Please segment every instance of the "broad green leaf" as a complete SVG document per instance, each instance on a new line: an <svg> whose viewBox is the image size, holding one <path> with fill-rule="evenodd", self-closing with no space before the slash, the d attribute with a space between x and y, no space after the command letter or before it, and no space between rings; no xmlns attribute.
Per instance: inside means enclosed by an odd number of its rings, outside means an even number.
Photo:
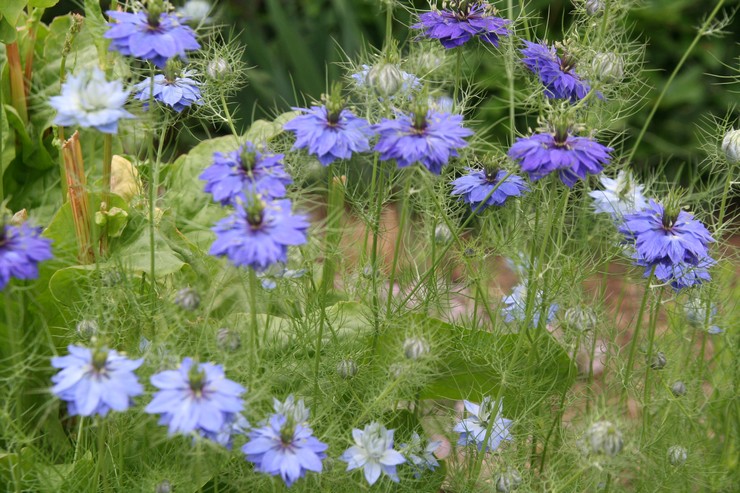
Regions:
<svg viewBox="0 0 740 493"><path fill-rule="evenodd" d="M48 8L52 7L58 3L59 3L59 0L29 0L29 2L28 3L30 7L43 8Z"/></svg>

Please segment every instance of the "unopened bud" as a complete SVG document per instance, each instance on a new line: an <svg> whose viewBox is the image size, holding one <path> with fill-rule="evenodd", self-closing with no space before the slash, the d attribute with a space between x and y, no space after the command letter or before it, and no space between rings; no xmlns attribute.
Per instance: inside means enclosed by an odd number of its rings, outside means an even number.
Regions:
<svg viewBox="0 0 740 493"><path fill-rule="evenodd" d="M206 73L211 79L218 80L223 79L227 75L231 73L231 67L227 61L222 58L218 58L220 59L213 60L209 62L206 69Z"/></svg>
<svg viewBox="0 0 740 493"><path fill-rule="evenodd" d="M603 0L585 0L585 9L588 15L593 16L599 16L603 14L604 6Z"/></svg>
<svg viewBox="0 0 740 493"><path fill-rule="evenodd" d="M403 86L404 81L402 72L398 66L394 64L386 62L379 62L370 69L367 75L367 81L370 87L375 91L378 96L385 97L389 97L397 93Z"/></svg>
<svg viewBox="0 0 740 493"><path fill-rule="evenodd" d="M219 329L218 329L216 337L217 345L221 350L232 352L240 348L241 344L241 338L237 332L228 328L224 327Z"/></svg>
<svg viewBox="0 0 740 493"><path fill-rule="evenodd" d="M82 320L77 323L76 327L76 331L79 336L84 339L88 340L97 335L99 330L98 323L94 320Z"/></svg>
<svg viewBox="0 0 740 493"><path fill-rule="evenodd" d="M496 482L496 492L507 493L517 489L521 483L522 479L520 475L516 469L510 469L497 476Z"/></svg>
<svg viewBox="0 0 740 493"><path fill-rule="evenodd" d="M681 381L677 381L672 384L671 389L672 394L676 397L680 397L685 395L687 393L687 389L685 383Z"/></svg>
<svg viewBox="0 0 740 493"><path fill-rule="evenodd" d="M188 0L177 12L188 20L191 20L197 23L198 22L210 23L211 19L208 17L212 9L211 4L205 0Z"/></svg>
<svg viewBox="0 0 740 493"><path fill-rule="evenodd" d="M649 364L652 369L656 370L660 370L664 369L667 363L667 359L665 354L661 351L656 351L649 360Z"/></svg>
<svg viewBox="0 0 740 493"><path fill-rule="evenodd" d="M190 288L184 288L177 292L176 297L175 295L174 303L179 306L184 310L189 311L194 311L199 307L200 303L200 297L198 293L194 289Z"/></svg>
<svg viewBox="0 0 740 493"><path fill-rule="evenodd" d="M597 317L595 311L589 308L573 307L567 309L564 315L564 322L567 327L582 332L590 331L595 329L597 322Z"/></svg>
<svg viewBox="0 0 740 493"><path fill-rule="evenodd" d="M734 129L727 132L724 137L722 143L722 149L730 163L736 163L740 162L740 129Z"/></svg>
<svg viewBox="0 0 740 493"><path fill-rule="evenodd" d="M436 226L434 233L434 240L436 244L443 246L449 244L452 240L452 233L448 227L444 224L440 224Z"/></svg>
<svg viewBox="0 0 740 493"><path fill-rule="evenodd" d="M412 337L406 339L403 344L403 348L406 358L414 360L418 359L424 356L429 353L430 349L429 343L425 340L421 338L416 337Z"/></svg>
<svg viewBox="0 0 740 493"><path fill-rule="evenodd" d="M358 370L357 364L352 360L349 359L340 361L337 367L337 372L341 378L348 379L352 378L357 374Z"/></svg>
<svg viewBox="0 0 740 493"><path fill-rule="evenodd" d="M590 452L594 454L602 454L610 456L615 456L623 449L623 441L622 434L613 423L606 421L600 421L593 424L588 430L586 434Z"/></svg>
<svg viewBox="0 0 740 493"><path fill-rule="evenodd" d="M683 465L686 461L688 457L688 453L687 449L681 446L675 445L668 448L667 455L670 464L674 466L679 466Z"/></svg>
<svg viewBox="0 0 740 493"><path fill-rule="evenodd" d="M168 480L164 480L161 482L156 486L155 493L171 493L172 490L170 482Z"/></svg>
<svg viewBox="0 0 740 493"><path fill-rule="evenodd" d="M610 52L608 53L597 53L594 57L591 64L593 72L598 79L607 82L618 82L624 77L624 59L615 53Z"/></svg>

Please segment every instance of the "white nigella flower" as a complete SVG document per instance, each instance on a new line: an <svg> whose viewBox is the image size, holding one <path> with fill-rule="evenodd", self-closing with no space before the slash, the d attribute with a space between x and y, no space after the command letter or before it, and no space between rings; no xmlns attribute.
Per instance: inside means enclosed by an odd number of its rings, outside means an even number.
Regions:
<svg viewBox="0 0 740 493"><path fill-rule="evenodd" d="M303 399L301 399L296 403L294 397L291 393L284 402L282 402L276 399L272 399L274 403L273 408L276 413L283 415L294 423L303 425L307 424L310 413L309 409L305 405Z"/></svg>
<svg viewBox="0 0 740 493"><path fill-rule="evenodd" d="M602 175L600 180L605 189L590 192L589 194L594 200L595 213L609 213L614 220L621 220L624 215L641 210L647 206L647 201L642 192L645 186L637 184L629 171L621 170L618 174L616 179L612 179Z"/></svg>
<svg viewBox="0 0 740 493"><path fill-rule="evenodd" d="M348 463L347 471L363 467L365 477L370 485L374 484L383 472L395 482L399 481L396 471L396 466L407 461L401 453L393 449L393 438L394 430L388 430L378 422L371 422L363 430L353 429L352 433L355 444L346 450L339 459Z"/></svg>
<svg viewBox="0 0 740 493"><path fill-rule="evenodd" d="M129 95L129 91L124 91L122 81L107 81L104 72L96 67L91 71L83 71L76 76L70 75L62 86L61 95L50 97L49 104L58 112L54 124L64 126L78 125L84 128L92 127L101 132L112 134L117 133L119 120L123 118L133 118L135 117L123 108Z"/></svg>
<svg viewBox="0 0 740 493"><path fill-rule="evenodd" d="M512 439L509 429L513 421L502 417L502 401L494 401L489 397L484 397L480 405L464 400L464 406L470 416L460 421L452 430L460 434L458 445L468 445L473 444L477 446L479 450L483 449L484 442L489 426L491 431L484 451L495 451L503 441Z"/></svg>

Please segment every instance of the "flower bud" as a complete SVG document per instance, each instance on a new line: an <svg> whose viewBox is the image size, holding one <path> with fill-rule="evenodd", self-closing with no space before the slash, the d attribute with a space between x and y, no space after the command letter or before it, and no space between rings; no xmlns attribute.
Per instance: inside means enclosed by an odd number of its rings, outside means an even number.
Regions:
<svg viewBox="0 0 740 493"><path fill-rule="evenodd" d="M452 240L452 233L448 227L444 224L440 224L436 226L434 233L434 240L436 244L443 246L449 244Z"/></svg>
<svg viewBox="0 0 740 493"><path fill-rule="evenodd" d="M590 331L595 329L597 322L597 317L595 312L591 308L571 307L564 313L564 322L567 327L582 332Z"/></svg>
<svg viewBox="0 0 740 493"><path fill-rule="evenodd" d="M428 354L430 350L430 346L428 342L424 339L415 337L411 337L406 339L403 344L403 348L406 358L414 360L418 359Z"/></svg>
<svg viewBox="0 0 740 493"><path fill-rule="evenodd" d="M345 379L349 379L355 376L358 371L358 367L356 363L350 359L340 361L337 367L337 372L341 378Z"/></svg>
<svg viewBox="0 0 740 493"><path fill-rule="evenodd" d="M674 466L679 466L683 465L686 461L688 457L688 453L687 449L679 445L675 445L668 448L667 455L670 464Z"/></svg>
<svg viewBox="0 0 740 493"><path fill-rule="evenodd" d="M188 0L183 6L179 8L177 12L188 20L192 21L195 23L203 22L204 23L209 23L213 20L209 17L208 17L212 9L211 4L205 0Z"/></svg>
<svg viewBox="0 0 740 493"><path fill-rule="evenodd" d="M518 488L521 483L522 479L520 474L514 469L510 469L500 474L499 474L496 480L496 492L507 493L514 490Z"/></svg>
<svg viewBox="0 0 740 493"><path fill-rule="evenodd" d="M216 337L217 345L221 350L226 351L233 352L240 348L241 344L241 339L238 333L230 328L223 327L218 329Z"/></svg>
<svg viewBox="0 0 740 493"><path fill-rule="evenodd" d="M99 328L97 322L94 320L82 320L77 323L76 327L76 331L79 336L84 339L88 340L97 335Z"/></svg>
<svg viewBox="0 0 740 493"><path fill-rule="evenodd" d="M591 64L593 72L598 79L607 82L618 82L624 77L624 61L620 56L612 52L608 53L597 53L594 57Z"/></svg>
<svg viewBox="0 0 740 493"><path fill-rule="evenodd" d="M176 297L175 295L174 303L179 306L184 310L189 311L194 311L199 307L200 303L200 297L198 293L194 289L190 288L184 288L177 292Z"/></svg>
<svg viewBox="0 0 740 493"><path fill-rule="evenodd" d="M155 493L171 493L172 490L170 482L168 480L164 480L161 482L156 486Z"/></svg>
<svg viewBox="0 0 740 493"><path fill-rule="evenodd" d="M206 68L206 73L211 79L216 80L221 80L226 76L231 73L231 67L227 61L223 58L219 58L209 62Z"/></svg>
<svg viewBox="0 0 740 493"><path fill-rule="evenodd" d="M585 9L588 15L597 17L603 14L604 6L603 0L585 0Z"/></svg>
<svg viewBox="0 0 740 493"><path fill-rule="evenodd" d="M672 394L676 397L680 397L685 395L687 391L687 389L685 383L681 381L677 381L672 384L671 389Z"/></svg>
<svg viewBox="0 0 740 493"><path fill-rule="evenodd" d="M602 454L610 456L615 456L623 449L623 442L622 433L618 430L614 424L608 421L600 421L593 424L588 430L586 436L590 452L594 454Z"/></svg>
<svg viewBox="0 0 740 493"><path fill-rule="evenodd" d="M730 163L736 163L740 162L740 129L734 129L727 132L722 141L722 149Z"/></svg>
<svg viewBox="0 0 740 493"><path fill-rule="evenodd" d="M652 356L649 361L650 367L655 370L661 370L665 367L667 363L667 359L665 355L662 351L656 351Z"/></svg>
<svg viewBox="0 0 740 493"><path fill-rule="evenodd" d="M369 85L376 93L379 97L389 97L397 93L403 86L404 79L402 71L394 64L386 62L379 62L370 69L367 75L367 81Z"/></svg>

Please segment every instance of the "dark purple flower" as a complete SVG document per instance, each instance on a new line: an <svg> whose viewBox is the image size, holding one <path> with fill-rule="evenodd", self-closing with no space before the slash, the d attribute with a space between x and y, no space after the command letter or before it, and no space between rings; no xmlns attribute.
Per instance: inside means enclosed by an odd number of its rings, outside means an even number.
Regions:
<svg viewBox="0 0 740 493"><path fill-rule="evenodd" d="M585 179L588 174L597 174L601 172L604 166L611 161L610 152L614 150L588 138L572 136L566 132L554 133L540 133L524 138L518 138L509 150L508 155L519 162L523 171L527 172L531 180L535 181L557 170L561 179L568 187L572 187L578 179Z"/></svg>
<svg viewBox="0 0 740 493"><path fill-rule="evenodd" d="M227 256L234 265L250 267L260 272L276 262L287 262L287 247L306 243L306 233L309 223L304 216L291 214L291 202L287 199L266 202L253 195L249 195L244 206L237 201L234 206L236 213L219 221L213 229L217 236L210 250L210 254L218 256Z"/></svg>
<svg viewBox="0 0 740 493"><path fill-rule="evenodd" d="M150 380L159 390L144 411L151 414L161 414L160 423L168 426L170 434L196 432L221 434L224 426L234 421L234 414L243 410L243 401L240 396L246 391L242 386L226 378L222 366L209 363L195 364L191 358L184 358L179 368L175 370L167 370L153 375Z"/></svg>
<svg viewBox="0 0 740 493"><path fill-rule="evenodd" d="M133 371L143 364L143 359L130 360L116 351L101 348L93 349L72 345L68 346L69 355L51 358L52 367L62 369L52 377L52 392L68 403L68 410L70 415L90 416L94 414L105 416L110 410L123 411L132 406L132 398L143 393L143 388Z"/></svg>
<svg viewBox="0 0 740 493"><path fill-rule="evenodd" d="M625 215L623 224L619 227L619 231L635 242L636 256L641 265L648 267L661 263L666 266L675 266L682 263L688 263L695 266L703 259L708 258L708 244L714 242L712 236L703 224L697 220L688 212L679 209L671 211L665 209L663 205L651 199L647 208L632 214Z"/></svg>
<svg viewBox="0 0 740 493"><path fill-rule="evenodd" d="M349 159L353 153L366 151L370 150L369 139L373 134L367 121L354 115L350 110L345 108L338 111L329 111L326 106L313 106L309 109L299 108L293 108L304 113L284 125L285 130L293 131L297 138L293 148L296 149L307 148L309 153L317 156L322 165L326 166L337 159Z"/></svg>
<svg viewBox="0 0 740 493"><path fill-rule="evenodd" d="M464 138L472 135L473 131L462 126L463 116L446 113L440 113L430 110L425 113L426 117L419 118L415 115L411 116L400 114L394 119L385 119L372 127L380 134L374 150L380 152L380 159L385 161L395 159L399 167L407 167L418 161L433 173L440 174L442 167L447 164L450 158L458 156L457 150L468 145Z"/></svg>
<svg viewBox="0 0 740 493"><path fill-rule="evenodd" d="M297 480L305 476L306 471L322 472L322 461L326 456L328 445L320 441L312 435L312 430L307 426L293 422L281 414L275 414L270 417L269 422L260 428L253 429L249 434L250 441L243 445L242 450L247 460L255 464L255 470L275 476L279 474L289 488Z"/></svg>
<svg viewBox="0 0 740 493"><path fill-rule="evenodd" d="M173 14L141 11L134 13L112 11L107 11L108 16L116 22L107 23L110 28L103 36L111 40L110 51L117 51L123 55L150 61L159 68L164 68L168 60L176 56L184 59L186 55L186 50L195 50L201 47L196 40L194 31L188 26L181 24L179 17Z"/></svg>
<svg viewBox="0 0 740 493"><path fill-rule="evenodd" d="M508 36L509 32L506 26L512 21L494 16L492 7L485 1L474 1L472 2L458 2L462 5L454 6L444 10L433 10L420 15L420 22L410 27L417 29L424 29L424 35L433 39L438 39L445 48L450 49L464 44L474 36L478 36L485 41L497 47L499 37Z"/></svg>
<svg viewBox="0 0 740 493"><path fill-rule="evenodd" d="M477 170L470 168L466 168L470 173L454 180L453 185L452 195L461 195L460 199L470 204L472 209L480 212L491 205L502 206L509 197L520 196L529 189L522 178L513 174L507 177L507 172L503 170Z"/></svg>
<svg viewBox="0 0 740 493"><path fill-rule="evenodd" d="M201 84L190 77L195 73L192 71L186 71L179 77L168 78L165 74L159 74L154 77L154 83L152 88L151 76L135 85L134 88L137 92L134 98L143 102L147 109L153 89L153 99L173 108L177 113L181 112L186 108L194 104L202 105L203 103L199 86Z"/></svg>
<svg viewBox="0 0 740 493"><path fill-rule="evenodd" d="M558 56L554 47L549 47L543 43L535 43L524 40L525 46L521 51L523 57L522 61L530 70L538 76L545 87L545 93L547 97L557 99L566 99L574 102L584 98L590 90L590 86L586 81L582 80L575 70L575 61L570 55Z"/></svg>
<svg viewBox="0 0 740 493"><path fill-rule="evenodd" d="M259 149L251 142L247 142L237 150L227 153L215 152L212 165L205 169L199 178L206 181L205 192L211 193L215 201L225 205L233 204L238 197L243 203L246 199L245 192L258 194L267 199L283 198L286 193L286 185L292 183L292 179L283 167L284 154L272 154Z"/></svg>
<svg viewBox="0 0 740 493"><path fill-rule="evenodd" d="M38 270L37 263L53 258L51 247L51 239L41 238L41 228L32 227L25 222L17 226L8 224L1 226L2 230L0 234L0 290L4 289L11 277L25 280L38 278Z"/></svg>

